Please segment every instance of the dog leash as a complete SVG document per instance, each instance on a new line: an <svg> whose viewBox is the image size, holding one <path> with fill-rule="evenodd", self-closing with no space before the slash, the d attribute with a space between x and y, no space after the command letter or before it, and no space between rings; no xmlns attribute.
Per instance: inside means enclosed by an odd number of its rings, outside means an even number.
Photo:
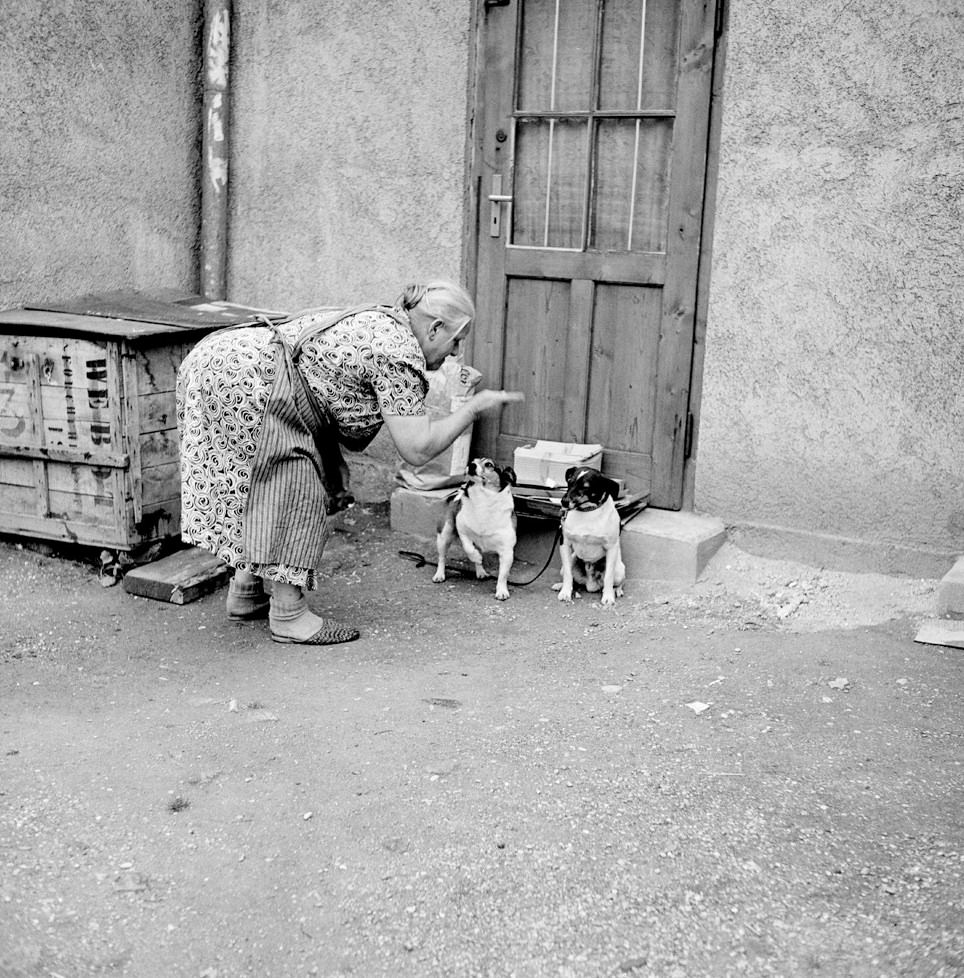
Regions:
<svg viewBox="0 0 964 978"><path fill-rule="evenodd" d="M508 584L517 587L528 586L540 578L548 568L554 557L561 537L561 523L550 546L548 556L544 564L537 574L525 581L508 580ZM418 551L399 550L398 555L415 563L417 568L428 565L429 561ZM474 577L474 570L470 571L448 565L447 570L455 571L466 577Z"/></svg>
<svg viewBox="0 0 964 978"><path fill-rule="evenodd" d="M560 520L546 560L542 568L530 579L526 581L515 581L511 579L506 583L517 587L528 586L540 578L548 568L554 556L562 534L562 525ZM418 568L428 565L429 561L420 552L407 550L399 550L398 555L403 558L414 562ZM639 500L620 521L620 533L626 525L646 504L646 500ZM468 577L474 577L474 570L464 569L450 566L446 569Z"/></svg>
<svg viewBox="0 0 964 978"><path fill-rule="evenodd" d="M517 587L530 585L540 578L548 568L554 556L562 535L562 520L560 519L546 560L540 571L527 581L514 581L510 579L507 583ZM619 522L620 534L629 521L647 506L649 495L645 494L631 500L624 508ZM398 550L399 556L414 562L417 568L425 566L430 563L421 552L406 550ZM467 577L474 576L474 571L457 567L450 567L452 571ZM533 484L532 488L542 488ZM519 484L524 486L529 484Z"/></svg>

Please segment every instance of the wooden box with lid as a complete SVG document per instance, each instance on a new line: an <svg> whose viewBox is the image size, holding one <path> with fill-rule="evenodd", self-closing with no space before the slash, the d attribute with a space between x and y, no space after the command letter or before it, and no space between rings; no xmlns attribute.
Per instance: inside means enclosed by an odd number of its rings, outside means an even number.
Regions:
<svg viewBox="0 0 964 978"><path fill-rule="evenodd" d="M161 294L117 293L0 312L0 533L134 552L180 533L180 484L175 392L177 368L194 344L205 334L227 325L254 320L263 310L171 292Z"/></svg>

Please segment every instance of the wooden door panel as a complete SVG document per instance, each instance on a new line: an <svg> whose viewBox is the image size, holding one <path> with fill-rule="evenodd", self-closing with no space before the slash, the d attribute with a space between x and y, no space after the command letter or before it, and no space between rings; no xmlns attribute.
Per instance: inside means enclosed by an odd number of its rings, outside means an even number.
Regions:
<svg viewBox="0 0 964 978"><path fill-rule="evenodd" d="M665 279L665 255L656 253L646 254L630 254L614 252L555 252L532 249L511 249L505 253L503 267L504 275L512 277L540 277L560 279L582 279L592 281L616 281L628 284L662 285Z"/></svg>
<svg viewBox="0 0 964 978"><path fill-rule="evenodd" d="M658 289L603 284L596 287L590 379L588 383L586 441L603 443L608 449L651 456L659 337L652 324L659 321L660 294Z"/></svg>
<svg viewBox="0 0 964 978"><path fill-rule="evenodd" d="M693 346L702 227L716 4L703 0L685 0L681 4L678 75L672 163L673 167L667 218L667 275L664 287L654 437L652 500L666 500L667 508L678 508L681 495Z"/></svg>
<svg viewBox="0 0 964 978"><path fill-rule="evenodd" d="M544 431L546 439L561 440L562 407L566 385L566 329L571 288L568 282L544 280L509 279L508 284L505 341L504 383L508 389L525 391L526 399L522 404L508 406L502 420L502 432L523 438L531 431Z"/></svg>
<svg viewBox="0 0 964 978"><path fill-rule="evenodd" d="M526 402L507 408L499 419L482 419L477 430L480 451L508 461L515 446L539 439L598 442L604 445L603 470L651 493L652 504L678 509L682 496L683 447L693 340L716 0L515 0L506 6L486 7L481 50L482 77L477 165L481 207L476 292L478 313L470 354L489 384L524 391ZM489 192L510 202L488 204Z"/></svg>

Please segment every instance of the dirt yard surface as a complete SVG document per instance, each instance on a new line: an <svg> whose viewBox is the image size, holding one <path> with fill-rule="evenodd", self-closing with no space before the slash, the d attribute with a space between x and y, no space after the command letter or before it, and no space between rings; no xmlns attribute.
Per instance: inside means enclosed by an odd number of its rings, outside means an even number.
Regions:
<svg viewBox="0 0 964 978"><path fill-rule="evenodd" d="M304 976L375 978L707 978L722 976L876 978L964 976L964 651L914 643L918 622L932 615L937 582L842 574L755 558L726 545L692 588L632 581L613 610L586 596L562 606L544 577L497 603L492 584L457 576L442 584L397 552L410 543L390 531L383 509L358 508L341 517L314 607L363 629L355 644L313 649L271 643L264 623L230 624L223 617L223 591L179 607L101 586L97 566L6 540L0 553L0 977L289 978Z"/></svg>

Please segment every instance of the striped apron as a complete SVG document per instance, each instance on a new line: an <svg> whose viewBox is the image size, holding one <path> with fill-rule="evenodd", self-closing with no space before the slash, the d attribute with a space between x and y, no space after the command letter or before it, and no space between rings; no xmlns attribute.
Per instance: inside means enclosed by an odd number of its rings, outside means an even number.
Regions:
<svg viewBox="0 0 964 978"><path fill-rule="evenodd" d="M263 320L274 329L276 376L267 404L252 469L251 480L244 516L244 558L251 562L314 569L319 566L327 537L326 514L348 505L348 469L341 452L338 427L327 405L319 402L296 367L305 342L348 317L364 311L376 310L407 326L409 322L396 310L386 306L368 305L337 311L304 327L291 348L278 328L282 321ZM319 310L308 310L290 318L296 320Z"/></svg>

